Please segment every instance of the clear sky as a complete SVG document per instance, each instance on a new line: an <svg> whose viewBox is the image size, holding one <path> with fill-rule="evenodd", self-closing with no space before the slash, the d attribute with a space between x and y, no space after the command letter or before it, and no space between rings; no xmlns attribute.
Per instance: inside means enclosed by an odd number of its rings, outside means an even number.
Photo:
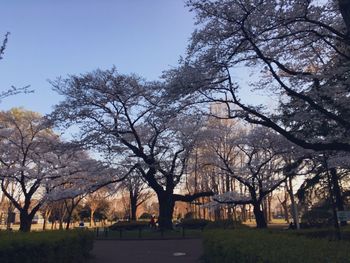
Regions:
<svg viewBox="0 0 350 263"><path fill-rule="evenodd" d="M61 98L52 90L47 80L70 74L84 73L98 68L107 69L115 65L121 73L135 73L149 80L157 79L163 71L177 65L178 57L184 53L194 26L193 14L185 7L183 0L30 0L3 0L0 5L0 40L7 31L11 33L4 57L0 62L0 90L6 90L13 85L19 87L29 85L35 90L34 94L19 95L5 99L0 104L0 109L5 110L19 106L44 114L50 112L52 108Z"/></svg>

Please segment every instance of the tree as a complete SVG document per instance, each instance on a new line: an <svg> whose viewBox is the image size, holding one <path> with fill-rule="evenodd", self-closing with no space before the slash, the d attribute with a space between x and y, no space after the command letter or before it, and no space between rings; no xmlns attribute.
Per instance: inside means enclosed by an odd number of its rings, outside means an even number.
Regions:
<svg viewBox="0 0 350 263"><path fill-rule="evenodd" d="M214 164L223 171L246 187L248 193L246 194L235 191L226 192L213 198L219 203L250 204L253 206L253 210L258 228L267 228L266 219L262 207L264 200L290 176L290 170L292 170L292 165L287 166L283 159L283 155L290 154L288 147L288 143L279 135L263 127L254 127L245 134L241 133L239 137L228 137L220 138L220 131L216 130L214 132L218 138L212 142L208 142L216 156L216 160ZM293 168L295 169L301 162L293 163ZM284 172L287 168L289 173Z"/></svg>
<svg viewBox="0 0 350 263"><path fill-rule="evenodd" d="M24 86L26 87L19 88L12 86L11 89L9 89L5 91L0 92L0 99L3 99L9 96L15 95L21 93L29 93L34 91L30 90L29 91L29 86ZM8 41L9 35L10 33L8 32L6 33L1 45L0 46L0 60L2 60Z"/></svg>
<svg viewBox="0 0 350 263"><path fill-rule="evenodd" d="M194 143L198 120L192 119L185 115L177 112L169 105L165 105L163 99L164 87L159 83L146 83L134 75L129 76L118 74L116 69L104 71L99 70L80 76L72 76L65 80L60 79L52 83L56 91L65 96L65 100L57 106L53 115L54 119L70 124L74 123L81 124L82 131L81 141L87 145L94 146L109 155L114 155L119 163L128 158L133 161L133 167L137 167L143 178L156 193L159 203L159 223L161 228L171 228L173 211L176 200L188 202L205 195L210 195L210 192L187 195L175 194L174 191L184 173L187 159ZM182 125L187 121L188 126Z"/></svg>
<svg viewBox="0 0 350 263"><path fill-rule="evenodd" d="M134 220L134 222L137 218L136 219L137 208L150 198L152 195L152 193L148 191L149 189L145 182L141 176L137 171L136 171L132 173L121 183L121 187L125 189L128 193L129 194L130 208L130 220Z"/></svg>
<svg viewBox="0 0 350 263"><path fill-rule="evenodd" d="M227 118L240 117L251 123L263 125L272 128L292 142L304 148L320 151L350 151L349 132L350 125L349 112L349 99L347 95L349 91L350 59L350 26L349 1L338 0L338 1L329 0L322 3L318 1L276 1L272 0L264 1L257 0L249 1L217 0L188 0L187 5L196 13L198 28L193 34L187 57L178 69L169 71L166 75L171 96L180 94L188 101L190 96L198 101L200 95L200 102L216 101L227 105ZM269 109L269 105L250 105L240 97L240 90L247 90L246 85L238 81L234 82L237 68L243 68L251 73L250 85L255 91L262 92L279 100L281 107L276 110ZM327 136L323 136L315 123L323 120L331 129ZM296 113L296 105L304 104L304 109ZM317 136L304 136L310 128ZM312 120L311 125L307 125L306 120ZM294 103L295 107L290 108L290 103ZM292 114L286 114L290 109Z"/></svg>
<svg viewBox="0 0 350 263"><path fill-rule="evenodd" d="M86 207L89 213L90 223L90 227L92 227L95 222L95 213L98 211L106 210L108 208L109 204L108 199L107 201L107 196L111 194L105 189L102 188L97 191L88 195L85 199L85 209Z"/></svg>
<svg viewBox="0 0 350 263"><path fill-rule="evenodd" d="M73 197L87 191L91 191L100 183L110 179L110 175L105 175L112 172L99 162L91 159L83 152L76 149L69 144L61 142L58 137L52 130L45 118L36 113L19 109L14 109L10 111L0 113L0 121L3 126L0 135L0 177L1 189L3 193L20 213L20 231L29 231L31 226L31 222L34 216L39 209L45 202ZM11 191L6 187L10 183L13 187L15 191Z"/></svg>
<svg viewBox="0 0 350 263"><path fill-rule="evenodd" d="M56 135L51 132L44 124L40 116L32 112L27 112L17 109L7 112L1 112L1 123L5 128L2 129L0 150L1 150L0 160L1 164L1 188L3 193L20 212L20 231L29 231L32 219L40 207L42 203L33 201L34 195L42 184L52 176L51 172L48 167L48 163L45 163L45 159L48 159L50 154L48 151L49 148L57 139ZM11 182L24 198L23 202L15 197L6 187L6 182Z"/></svg>
<svg viewBox="0 0 350 263"><path fill-rule="evenodd" d="M309 174L309 175L300 187L297 193L298 198L304 206L305 213L312 207L327 200L331 206L333 214L333 221L336 228L339 228L336 212L345 210L345 196L347 185L349 169L349 163L348 158L350 157L346 154L342 156L340 154L318 153L313 156L312 160L314 164L315 168L313 172ZM344 220L340 225L347 225Z"/></svg>

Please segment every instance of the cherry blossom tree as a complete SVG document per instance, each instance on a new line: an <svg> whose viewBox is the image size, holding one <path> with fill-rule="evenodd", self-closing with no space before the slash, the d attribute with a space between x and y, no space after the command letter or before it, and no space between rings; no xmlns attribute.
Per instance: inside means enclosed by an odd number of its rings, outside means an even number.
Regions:
<svg viewBox="0 0 350 263"><path fill-rule="evenodd" d="M20 213L20 231L29 231L31 226L32 219L39 209L45 202L62 199L75 196L87 191L91 191L104 180L111 180L109 176L104 175L110 172L107 167L99 162L89 158L84 152L80 151L66 143L61 142L58 137L52 130L45 118L36 113L19 109L14 109L7 112L1 112L0 116L3 127L0 134L0 177L1 189L3 193ZM14 191L11 191L5 186L10 183ZM98 177L101 173L101 179Z"/></svg>
<svg viewBox="0 0 350 263"><path fill-rule="evenodd" d="M9 96L15 95L21 93L29 93L34 91L30 90L29 91L29 86L27 86L19 88L12 86L10 89L3 91L0 92L0 100L5 98ZM2 60L8 41L9 35L10 33L8 32L6 33L1 45L0 46L0 60Z"/></svg>
<svg viewBox="0 0 350 263"><path fill-rule="evenodd" d="M291 172L300 166L304 158L287 165L282 157L286 154L291 154L291 145L281 136L265 127L254 127L247 130L242 130L233 137L234 131L230 133L225 132L222 127L218 127L211 131L215 134L213 140L208 140L207 144L212 150L214 154L212 157L212 163L220 169L243 185L247 190L247 192L229 191L215 196L214 200L219 203L244 204L252 204L253 210L258 228L267 228L266 219L262 207L263 202L270 194L284 183L289 176L296 175Z"/></svg>
<svg viewBox="0 0 350 263"><path fill-rule="evenodd" d="M164 87L159 83L147 83L135 75L122 75L113 69L105 71L99 70L79 76L72 76L67 79L59 79L52 84L61 96L65 96L65 100L56 107L53 118L69 124L81 124L81 142L100 150L121 163L127 158L131 160L147 183L156 193L159 203L159 223L161 228L171 228L174 205L176 201L183 201L188 202L204 195L208 195L212 193L194 193L190 195L175 194L174 190L180 182L185 170L187 160L194 143L197 128L199 124L198 120L176 111L170 105L166 105L163 99Z"/></svg>
<svg viewBox="0 0 350 263"><path fill-rule="evenodd" d="M216 101L224 103L227 107L227 118L240 117L252 123L270 127L294 143L302 147L319 151L350 151L349 134L350 123L349 116L349 80L350 42L349 38L350 26L349 1L340 0L316 1L276 1L272 0L264 1L257 0L249 1L217 0L188 0L187 5L196 13L198 29L194 31L188 53L188 57L184 59L179 69L169 71L165 76L169 83L169 94L173 96L181 93L182 98L199 102ZM265 104L258 105L249 103L241 97L242 91L248 87L253 88L253 94L262 93L279 101L279 107L271 111L271 105ZM244 69L250 73L249 85L236 80L239 74L238 69ZM317 122L321 122L330 128L326 135L320 131ZM310 130L318 136L304 136Z"/></svg>

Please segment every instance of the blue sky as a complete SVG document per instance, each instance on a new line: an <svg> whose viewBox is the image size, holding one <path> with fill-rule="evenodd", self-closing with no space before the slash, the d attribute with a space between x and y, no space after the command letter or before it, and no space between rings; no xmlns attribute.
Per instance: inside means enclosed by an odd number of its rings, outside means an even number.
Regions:
<svg viewBox="0 0 350 263"><path fill-rule="evenodd" d="M163 71L177 65L178 57L184 54L189 39L194 28L193 14L184 6L184 0L56 0L6 0L1 2L0 29L0 40L7 31L11 33L4 57L0 62L0 89L5 90L13 85L19 87L29 85L35 90L34 94L19 95L3 100L0 105L1 111L21 106L26 109L36 111L44 114L50 112L52 108L60 99L56 93L52 91L48 79L54 79L59 76L83 73L99 68L106 69L115 65L121 73L135 73L149 80L157 79Z"/></svg>

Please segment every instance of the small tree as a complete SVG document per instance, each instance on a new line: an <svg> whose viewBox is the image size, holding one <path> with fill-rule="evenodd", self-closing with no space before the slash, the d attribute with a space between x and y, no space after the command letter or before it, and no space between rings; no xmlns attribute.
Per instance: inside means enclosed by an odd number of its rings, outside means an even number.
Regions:
<svg viewBox="0 0 350 263"><path fill-rule="evenodd" d="M136 171L132 173L121 183L121 187L125 189L128 193L129 194L130 210L130 219L132 220L136 220L137 218L136 219L137 208L149 199L152 195L152 194L149 190L149 189L141 175Z"/></svg>

